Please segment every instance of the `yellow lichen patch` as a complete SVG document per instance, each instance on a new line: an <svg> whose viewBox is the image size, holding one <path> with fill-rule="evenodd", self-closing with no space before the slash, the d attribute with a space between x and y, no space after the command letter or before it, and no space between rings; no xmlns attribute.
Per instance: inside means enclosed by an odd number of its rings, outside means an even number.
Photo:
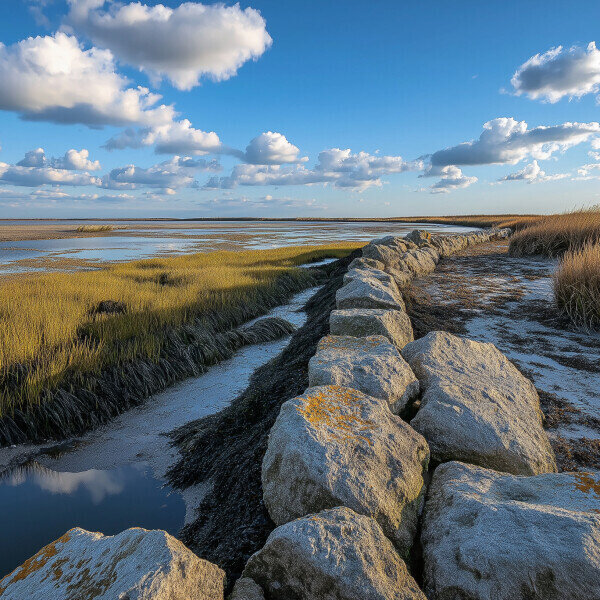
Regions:
<svg viewBox="0 0 600 600"><path fill-rule="evenodd" d="M582 472L583 473L574 473L573 476L576 481L575 487L580 491L587 494L591 493L595 494L600 499L600 485L590 474Z"/></svg>
<svg viewBox="0 0 600 600"><path fill-rule="evenodd" d="M0 582L0 595L2 595L9 585L25 579L31 574L36 572L47 564L50 559L57 555L58 551L57 545L67 543L71 538L69 531L60 538L44 547L34 556L26 560L23 564L6 576ZM60 565L57 567L60 569Z"/></svg>
<svg viewBox="0 0 600 600"><path fill-rule="evenodd" d="M333 438L341 442L350 441L364 441L372 446L372 440L362 433L374 431L376 423L362 418L359 413L361 405L361 397L357 391L339 386L328 386L323 388L314 390L302 399L302 405L295 408L313 427L321 429L329 429Z"/></svg>

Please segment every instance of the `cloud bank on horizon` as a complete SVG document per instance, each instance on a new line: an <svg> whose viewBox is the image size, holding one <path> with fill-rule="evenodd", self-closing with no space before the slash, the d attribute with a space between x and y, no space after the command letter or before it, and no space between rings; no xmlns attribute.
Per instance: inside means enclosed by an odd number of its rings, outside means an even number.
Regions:
<svg viewBox="0 0 600 600"><path fill-rule="evenodd" d="M389 155L337 146L335 139L312 160L276 127L257 132L242 149L228 144L217 132L195 128L192 116L164 96L176 92L183 103L187 93L208 81L221 85L234 78L248 62L259 62L277 46L261 11L255 8L186 2L172 6L108 0L67 0L68 10L55 31L5 44L0 41L0 110L17 115L23 121L94 129L117 129L100 147L117 157L122 152L152 152L167 158L145 167L130 162L105 170L90 148L65 148L62 156L48 157L42 147L32 147L19 161L0 163L0 204L69 199L89 202L174 199L181 189L198 196L198 206L212 207L205 194L223 190L222 206L243 208L245 203L229 196L235 188L303 188L317 186L360 193L379 188L401 174L412 173L421 181L436 180L413 190L445 195L485 183L475 170L487 166L520 166L487 183L516 182L535 183L600 179L600 123L596 120L555 122L533 125L511 116L494 117L483 123L479 137L432 150L429 154L405 158L401 148ZM513 96L551 105L592 96L600 103L600 52L593 41L584 46L558 46L536 53L517 67L510 81ZM588 161L571 172L547 173L541 161L555 161L575 146L588 146ZM281 198L281 206L300 210L320 204L265 192L253 206L271 209ZM51 1L29 0L36 22L49 25L44 9ZM64 186L85 188L73 194L61 190ZM224 160L235 163L225 173ZM116 190L121 194L107 194L102 190ZM27 195L21 188L32 188Z"/></svg>

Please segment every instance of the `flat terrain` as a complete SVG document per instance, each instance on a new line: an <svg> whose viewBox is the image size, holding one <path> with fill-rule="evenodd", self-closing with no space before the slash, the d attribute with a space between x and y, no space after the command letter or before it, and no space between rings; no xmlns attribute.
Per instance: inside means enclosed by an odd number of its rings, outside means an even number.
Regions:
<svg viewBox="0 0 600 600"><path fill-rule="evenodd" d="M532 379L540 395L548 429L560 466L564 470L600 468L600 334L576 328L565 318L560 317L553 301L551 276L556 264L554 260L539 258L515 258L507 254L508 242L493 242L474 247L440 262L435 272L414 281L408 297L410 314L415 326L415 336L421 336L434 329L444 329L481 341L492 342L514 362L524 374Z"/></svg>

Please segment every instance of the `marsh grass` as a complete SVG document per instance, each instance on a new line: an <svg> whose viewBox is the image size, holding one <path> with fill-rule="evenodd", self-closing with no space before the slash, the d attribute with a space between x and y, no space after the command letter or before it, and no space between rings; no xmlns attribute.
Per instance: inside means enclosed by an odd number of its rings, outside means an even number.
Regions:
<svg viewBox="0 0 600 600"><path fill-rule="evenodd" d="M590 244L600 243L600 207L593 207L567 213L548 216L514 234L510 242L510 253L515 256L534 255L541 255L553 257L559 256L566 252L579 250Z"/></svg>
<svg viewBox="0 0 600 600"><path fill-rule="evenodd" d="M553 277L553 287L555 300L559 308L575 323L590 328L594 328L600 326L600 244L588 244L579 249L569 251L564 254Z"/></svg>
<svg viewBox="0 0 600 600"><path fill-rule="evenodd" d="M76 227L76 231L82 233L104 232L116 230L118 228L113 225L84 225Z"/></svg>
<svg viewBox="0 0 600 600"><path fill-rule="evenodd" d="M184 345L187 338L202 334L208 339L218 332L226 331L262 314L292 294L314 283L314 274L295 266L328 257L340 258L362 244L332 244L326 246L296 247L240 252L218 252L143 260L108 265L99 270L86 272L19 275L0 279L0 419L11 419L18 412L21 420L49 397L48 392L68 384L71 388L86 389L88 381L108 369L129 367L139 361L156 363L163 359L170 345Z"/></svg>
<svg viewBox="0 0 600 600"><path fill-rule="evenodd" d="M486 228L492 227L501 228L510 228L514 230L519 230L534 224L544 218L539 215L508 215L476 215L454 216L428 217L394 218L393 221L404 222L415 222L452 225Z"/></svg>

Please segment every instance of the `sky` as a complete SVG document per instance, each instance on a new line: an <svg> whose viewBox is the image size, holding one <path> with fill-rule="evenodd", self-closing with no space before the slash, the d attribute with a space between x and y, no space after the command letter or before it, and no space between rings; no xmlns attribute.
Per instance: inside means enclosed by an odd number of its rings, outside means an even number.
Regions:
<svg viewBox="0 0 600 600"><path fill-rule="evenodd" d="M254 0L237 4L141 0L137 2L93 0L23 0L0 2L0 218L255 217L378 217L454 214L551 213L600 203L600 51L596 47L600 8L598 1L502 1L358 2Z"/></svg>

